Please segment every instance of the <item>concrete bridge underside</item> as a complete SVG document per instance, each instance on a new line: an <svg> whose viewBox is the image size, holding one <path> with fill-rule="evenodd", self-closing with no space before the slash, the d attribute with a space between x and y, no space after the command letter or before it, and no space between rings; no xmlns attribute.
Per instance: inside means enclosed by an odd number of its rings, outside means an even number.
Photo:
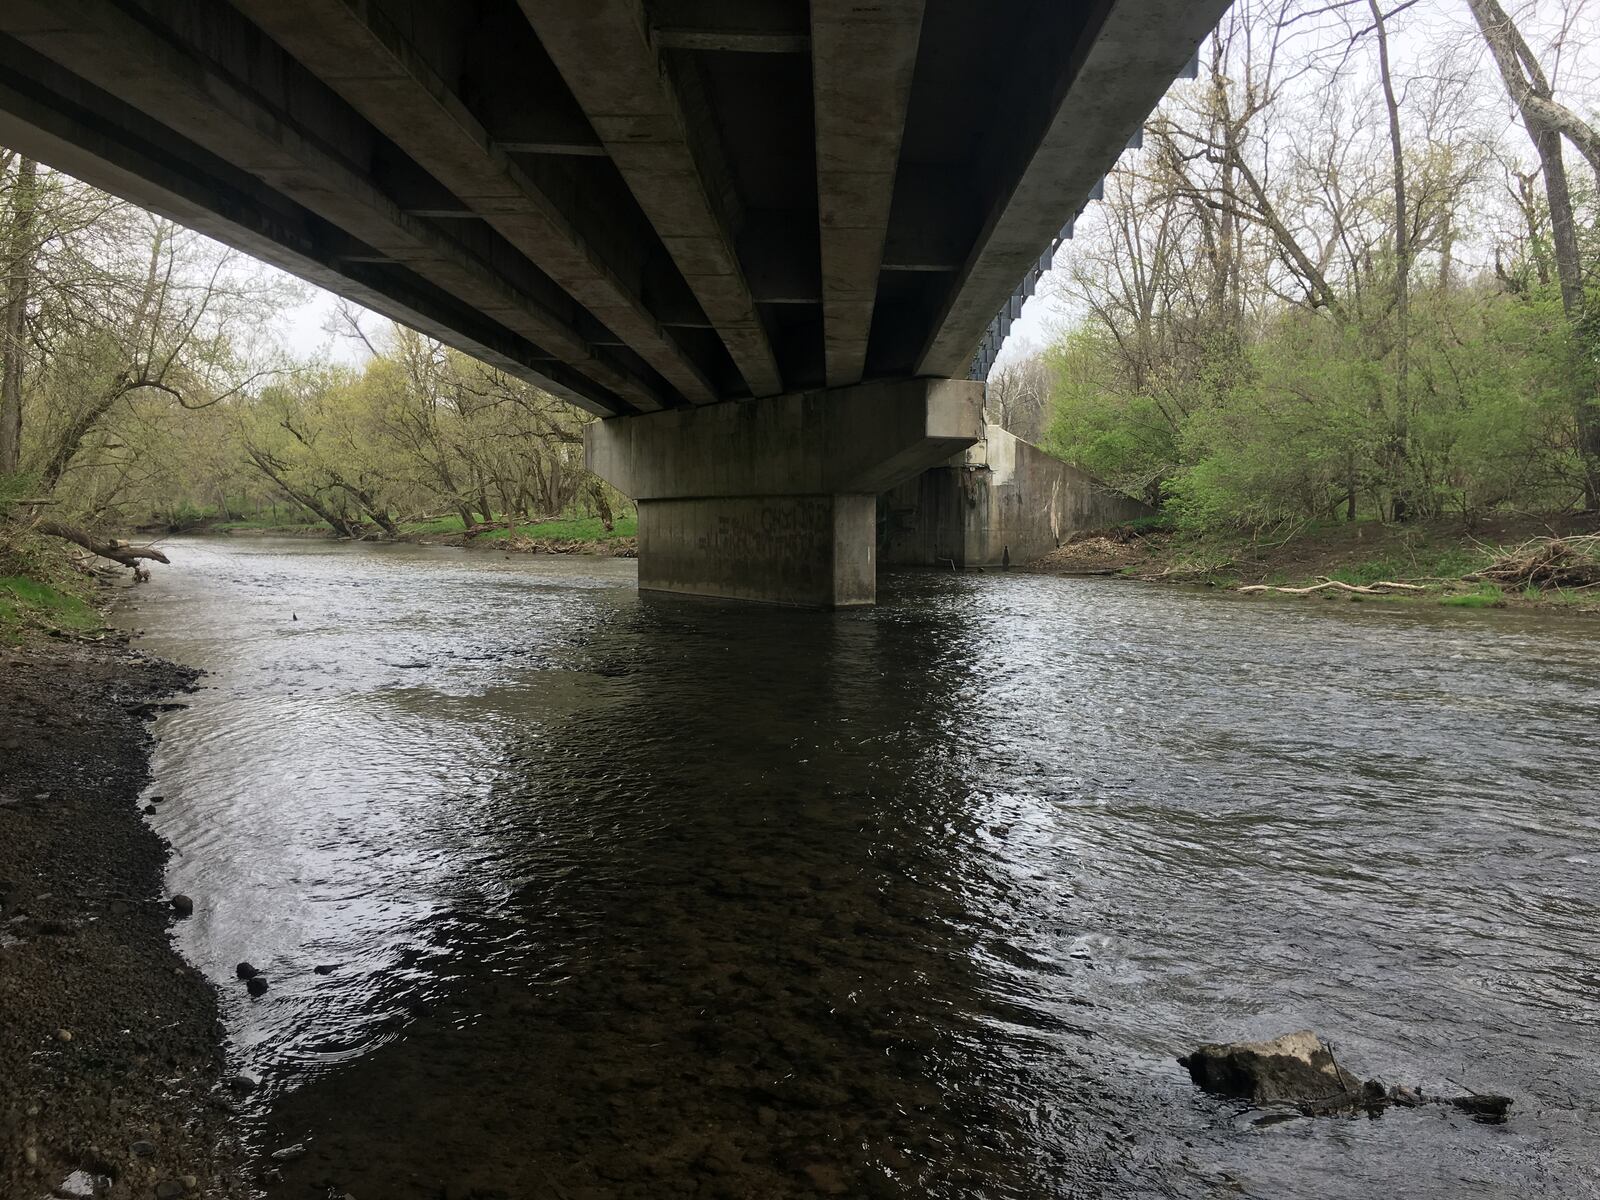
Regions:
<svg viewBox="0 0 1600 1200"><path fill-rule="evenodd" d="M978 437L979 386L936 383L965 375L984 327L1113 161L1228 3L1224 0L5 0L0 5L0 141L418 328L605 417L590 449L598 470L641 501L642 583L671 589L820 605L871 602L870 527L857 487L885 490ZM797 532L793 562L778 570L743 522ZM690 445L697 436L749 460L731 470ZM850 468L801 459L850 438Z"/></svg>

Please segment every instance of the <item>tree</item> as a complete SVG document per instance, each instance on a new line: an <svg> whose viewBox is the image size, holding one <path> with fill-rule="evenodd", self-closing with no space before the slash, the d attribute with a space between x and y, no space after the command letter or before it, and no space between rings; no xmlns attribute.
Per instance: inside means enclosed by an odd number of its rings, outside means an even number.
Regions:
<svg viewBox="0 0 1600 1200"><path fill-rule="evenodd" d="M1600 182L1600 132L1556 100L1549 78L1519 30L1497 0L1467 0L1538 156L1546 190L1556 271L1565 312L1575 328L1583 326L1585 306L1584 277L1571 187L1564 162L1562 138L1566 137L1586 156ZM1582 460L1585 501L1591 511L1600 510L1600 409L1591 381L1579 379L1574 405L1579 451Z"/></svg>
<svg viewBox="0 0 1600 1200"><path fill-rule="evenodd" d="M18 471L22 444L22 387L26 342L26 314L38 250L33 237L37 207L37 164L30 158L8 154L15 162L5 220L5 281L3 305L0 309L0 394L0 475L12 475Z"/></svg>

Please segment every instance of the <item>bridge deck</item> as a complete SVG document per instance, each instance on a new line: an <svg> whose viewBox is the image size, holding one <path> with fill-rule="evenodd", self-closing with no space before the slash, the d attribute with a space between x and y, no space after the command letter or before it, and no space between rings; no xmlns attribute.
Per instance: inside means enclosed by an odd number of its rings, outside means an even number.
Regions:
<svg viewBox="0 0 1600 1200"><path fill-rule="evenodd" d="M1107 169L1228 3L1224 0L467 0L7 0L0 8L0 141L425 330L604 415L637 413L879 379L963 375L987 322Z"/></svg>

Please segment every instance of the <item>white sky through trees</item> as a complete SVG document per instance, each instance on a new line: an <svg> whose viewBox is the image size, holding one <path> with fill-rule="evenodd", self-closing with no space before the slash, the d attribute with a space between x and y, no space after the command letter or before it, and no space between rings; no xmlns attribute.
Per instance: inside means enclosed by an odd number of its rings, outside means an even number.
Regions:
<svg viewBox="0 0 1600 1200"><path fill-rule="evenodd" d="M1509 155L1527 165L1536 162L1534 153L1465 0L1420 0L1392 17L1389 34L1397 84L1432 77L1438 69L1470 70L1479 119L1498 135ZM1549 71L1558 98L1586 118L1600 112L1600 0L1504 0L1504 6ZM1071 261L1073 243L1069 242L1014 326L996 367L1004 366L1041 351L1075 322L1077 314L1060 287L1062 268ZM1366 4L1343 4L1338 0L1307 0L1291 7L1306 15L1299 53L1317 47L1327 56L1341 55L1347 42L1346 25L1367 30ZM1351 55L1347 70L1371 76L1376 89L1375 51L1370 35ZM1095 204L1091 204L1078 224L1078 239L1096 237ZM1571 145L1566 148L1569 170L1588 171ZM1485 265L1473 262L1470 243L1460 247L1463 268ZM1293 97L1291 103L1313 105L1319 102L1314 90ZM1397 12L1404 0L1384 0L1384 11ZM1180 80L1176 88L1200 86ZM1559 41L1560 56L1551 52Z"/></svg>

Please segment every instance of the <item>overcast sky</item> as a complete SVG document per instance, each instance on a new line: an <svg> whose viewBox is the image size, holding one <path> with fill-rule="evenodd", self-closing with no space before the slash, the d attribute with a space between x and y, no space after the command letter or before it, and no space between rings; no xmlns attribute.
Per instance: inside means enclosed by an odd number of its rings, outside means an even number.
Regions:
<svg viewBox="0 0 1600 1200"><path fill-rule="evenodd" d="M1465 0L1426 0L1400 18L1393 39L1397 73L1435 53L1440 44L1459 45L1479 58L1479 68L1493 84L1492 95L1504 105L1507 136L1525 145L1489 59L1479 43ZM1597 103L1583 99L1598 94L1591 85L1600 77L1600 0L1524 0L1506 5L1542 49L1531 23L1557 18L1564 12L1575 11L1576 53L1563 63L1556 87L1561 98L1578 108L1593 111ZM288 350L297 358L327 357L355 365L367 354L358 341L327 332L337 299L331 293L307 285L307 302L283 312L279 328ZM1037 295L1026 302L1020 319L1016 322L1000 358L1000 365L1046 348L1073 318L1068 306L1056 296L1055 270L1042 281Z"/></svg>

